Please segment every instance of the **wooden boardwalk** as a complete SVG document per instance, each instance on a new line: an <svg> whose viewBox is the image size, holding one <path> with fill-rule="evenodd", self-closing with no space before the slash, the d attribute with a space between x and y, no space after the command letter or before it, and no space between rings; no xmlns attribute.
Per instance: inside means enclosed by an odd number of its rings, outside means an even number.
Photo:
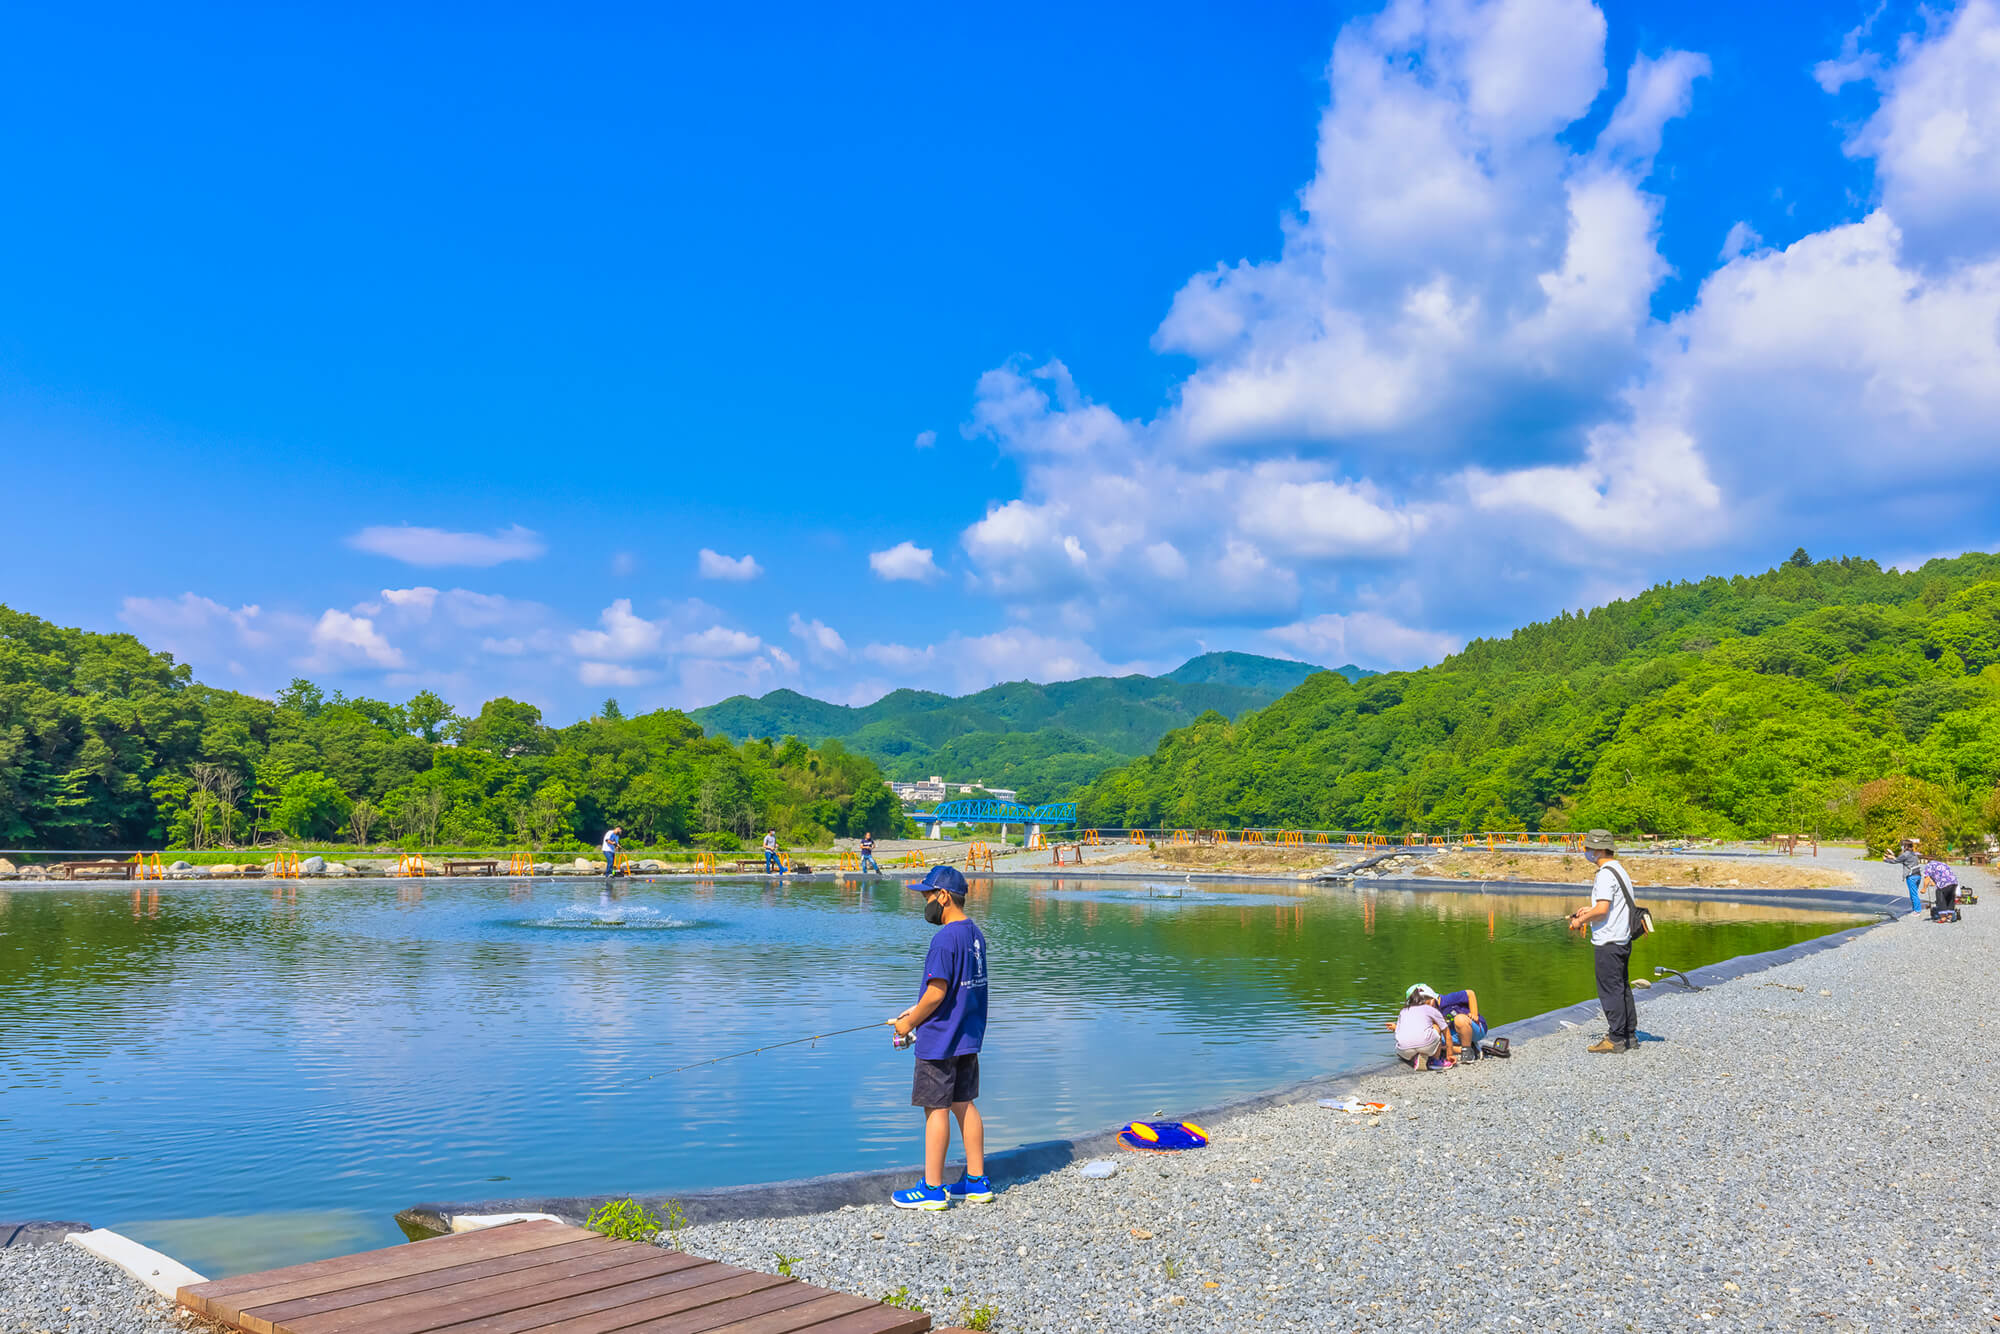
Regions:
<svg viewBox="0 0 2000 1334"><path fill-rule="evenodd" d="M184 1287L177 1293L182 1306L228 1327L254 1334L584 1334L916 1334L932 1327L928 1316L770 1275L547 1221L529 1221Z"/></svg>

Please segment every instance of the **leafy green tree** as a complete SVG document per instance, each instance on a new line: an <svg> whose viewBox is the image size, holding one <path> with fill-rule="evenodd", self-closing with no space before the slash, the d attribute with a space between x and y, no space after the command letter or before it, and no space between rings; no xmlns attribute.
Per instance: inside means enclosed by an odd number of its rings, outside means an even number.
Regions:
<svg viewBox="0 0 2000 1334"><path fill-rule="evenodd" d="M461 737L461 745L504 758L547 754L551 746L539 709L532 705L502 697L485 703L476 717L466 724Z"/></svg>
<svg viewBox="0 0 2000 1334"><path fill-rule="evenodd" d="M411 697L402 708L409 730L426 743L437 744L443 737L446 729L456 716L451 706L432 691L424 690Z"/></svg>
<svg viewBox="0 0 2000 1334"><path fill-rule="evenodd" d="M304 839L330 837L347 818L351 803L335 782L324 774L314 771L293 774L285 782L273 810L273 817L278 827L294 838Z"/></svg>
<svg viewBox="0 0 2000 1334"><path fill-rule="evenodd" d="M619 721L623 719L624 715L616 698L607 698L603 703L600 709L599 716L607 721Z"/></svg>

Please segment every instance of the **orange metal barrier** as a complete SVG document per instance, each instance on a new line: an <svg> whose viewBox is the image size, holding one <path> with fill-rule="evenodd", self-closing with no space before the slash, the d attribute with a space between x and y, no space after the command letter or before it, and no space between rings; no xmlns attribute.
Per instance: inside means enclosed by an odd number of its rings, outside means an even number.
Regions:
<svg viewBox="0 0 2000 1334"><path fill-rule="evenodd" d="M397 866L391 874L397 877L425 877L428 872L427 864L420 855L399 854Z"/></svg>
<svg viewBox="0 0 2000 1334"><path fill-rule="evenodd" d="M1285 846L1299 846L1304 844L1304 837L1301 832L1288 830L1280 833L1279 842Z"/></svg>
<svg viewBox="0 0 2000 1334"><path fill-rule="evenodd" d="M717 865L715 854L711 851L704 851L695 853L694 862L694 870L700 874L715 874Z"/></svg>
<svg viewBox="0 0 2000 1334"><path fill-rule="evenodd" d="M1265 831L1252 829L1243 831L1242 842L1260 844L1265 842Z"/></svg>
<svg viewBox="0 0 2000 1334"><path fill-rule="evenodd" d="M271 874L275 878L298 878L300 874L301 859L297 853L278 852L274 857Z"/></svg>
<svg viewBox="0 0 2000 1334"><path fill-rule="evenodd" d="M510 876L532 876L534 864L533 853L514 852L510 854L508 869L506 874Z"/></svg>
<svg viewBox="0 0 2000 1334"><path fill-rule="evenodd" d="M165 878L165 869L158 853L135 853L133 860L136 864L133 875L135 879L144 880L152 879L156 880Z"/></svg>
<svg viewBox="0 0 2000 1334"><path fill-rule="evenodd" d="M1100 838L1099 831L1095 829L1082 830L1080 841L1081 845L1100 846Z"/></svg>
<svg viewBox="0 0 2000 1334"><path fill-rule="evenodd" d="M1179 829L1173 832L1171 840L1172 845L1180 846L1192 844L1194 840L1190 831L1183 829Z"/></svg>
<svg viewBox="0 0 2000 1334"><path fill-rule="evenodd" d="M984 843L973 843L968 851L967 870L982 868L990 872L994 869L994 854L991 847Z"/></svg>

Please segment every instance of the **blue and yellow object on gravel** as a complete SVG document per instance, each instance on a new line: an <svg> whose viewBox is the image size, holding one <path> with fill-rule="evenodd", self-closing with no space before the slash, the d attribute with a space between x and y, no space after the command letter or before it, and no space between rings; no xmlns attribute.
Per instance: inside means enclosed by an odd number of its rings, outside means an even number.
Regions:
<svg viewBox="0 0 2000 1334"><path fill-rule="evenodd" d="M1121 1146L1129 1150L1149 1152L1176 1152L1206 1146L1209 1142L1209 1133L1193 1123L1182 1121L1131 1122L1118 1132L1117 1139Z"/></svg>

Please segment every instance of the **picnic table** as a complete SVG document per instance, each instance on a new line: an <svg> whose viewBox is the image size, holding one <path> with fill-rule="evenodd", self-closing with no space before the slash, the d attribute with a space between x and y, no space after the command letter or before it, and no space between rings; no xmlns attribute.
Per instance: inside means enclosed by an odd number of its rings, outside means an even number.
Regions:
<svg viewBox="0 0 2000 1334"><path fill-rule="evenodd" d="M498 861L491 859L473 859L471 860L445 860L443 873L448 876L461 875L498 876Z"/></svg>
<svg viewBox="0 0 2000 1334"><path fill-rule="evenodd" d="M138 864L132 861L98 860L63 863L60 867L64 878L71 880L132 879Z"/></svg>

